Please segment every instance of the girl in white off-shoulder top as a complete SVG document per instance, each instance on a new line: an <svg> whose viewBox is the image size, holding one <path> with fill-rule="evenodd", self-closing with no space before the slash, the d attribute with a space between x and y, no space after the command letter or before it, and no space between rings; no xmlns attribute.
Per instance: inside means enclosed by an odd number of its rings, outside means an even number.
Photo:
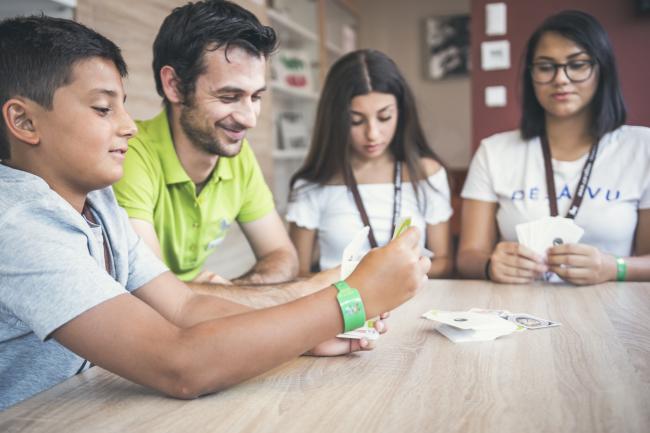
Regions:
<svg viewBox="0 0 650 433"><path fill-rule="evenodd" d="M384 54L374 50L360 50L348 54L335 63L328 74L319 104L316 124L310 150L304 165L292 178L287 218L290 223L290 236L298 251L301 275L309 274L312 263L317 261L321 269L333 268L340 263L343 249L366 223L372 228L365 248L384 245L390 240L394 224L400 217L411 216L413 225L421 229L421 245L434 253L428 276L437 277L449 274L452 269L452 255L448 221L451 216L450 195L446 172L424 137L411 91L394 62Z"/></svg>

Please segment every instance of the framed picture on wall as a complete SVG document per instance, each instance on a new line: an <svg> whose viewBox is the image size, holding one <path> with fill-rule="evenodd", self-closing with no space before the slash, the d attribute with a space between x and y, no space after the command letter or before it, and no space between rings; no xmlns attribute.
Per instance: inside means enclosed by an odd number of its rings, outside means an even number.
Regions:
<svg viewBox="0 0 650 433"><path fill-rule="evenodd" d="M432 80L439 80L454 77L466 76L470 69L470 58L469 54L470 42L470 34L469 29L470 19L469 15L452 15L448 16L432 17L425 20L425 47L426 53L424 63L426 77Z"/></svg>

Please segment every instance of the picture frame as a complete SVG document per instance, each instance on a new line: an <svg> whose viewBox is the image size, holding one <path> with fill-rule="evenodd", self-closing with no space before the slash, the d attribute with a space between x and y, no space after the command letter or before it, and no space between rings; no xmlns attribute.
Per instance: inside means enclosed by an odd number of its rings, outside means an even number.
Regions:
<svg viewBox="0 0 650 433"><path fill-rule="evenodd" d="M440 16L427 18L424 23L424 35L425 47L424 68L426 78L435 81L450 78L468 76L470 69L470 16L466 14L456 15Z"/></svg>

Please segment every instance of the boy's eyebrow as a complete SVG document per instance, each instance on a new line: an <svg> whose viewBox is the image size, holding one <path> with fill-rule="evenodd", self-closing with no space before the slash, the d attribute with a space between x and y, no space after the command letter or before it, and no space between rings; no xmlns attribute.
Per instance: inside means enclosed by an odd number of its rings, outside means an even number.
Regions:
<svg viewBox="0 0 650 433"><path fill-rule="evenodd" d="M95 88L91 90L91 93L97 93L104 94L110 97L114 98L118 98L119 96L118 92L114 90L103 88ZM123 102L125 102L126 101L127 95L125 94L123 98Z"/></svg>

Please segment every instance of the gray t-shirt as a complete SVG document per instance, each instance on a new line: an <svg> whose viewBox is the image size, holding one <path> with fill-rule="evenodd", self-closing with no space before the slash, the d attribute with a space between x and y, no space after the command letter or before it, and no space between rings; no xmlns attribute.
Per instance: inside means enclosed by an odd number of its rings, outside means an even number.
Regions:
<svg viewBox="0 0 650 433"><path fill-rule="evenodd" d="M99 226L91 227L82 215L38 177L0 164L0 410L53 386L74 375L84 363L83 359L50 338L53 331L93 307L116 296L135 290L167 270L132 230L125 212L117 205L111 187L89 193L87 201ZM110 273L106 273L102 229L108 241L111 266Z"/></svg>

